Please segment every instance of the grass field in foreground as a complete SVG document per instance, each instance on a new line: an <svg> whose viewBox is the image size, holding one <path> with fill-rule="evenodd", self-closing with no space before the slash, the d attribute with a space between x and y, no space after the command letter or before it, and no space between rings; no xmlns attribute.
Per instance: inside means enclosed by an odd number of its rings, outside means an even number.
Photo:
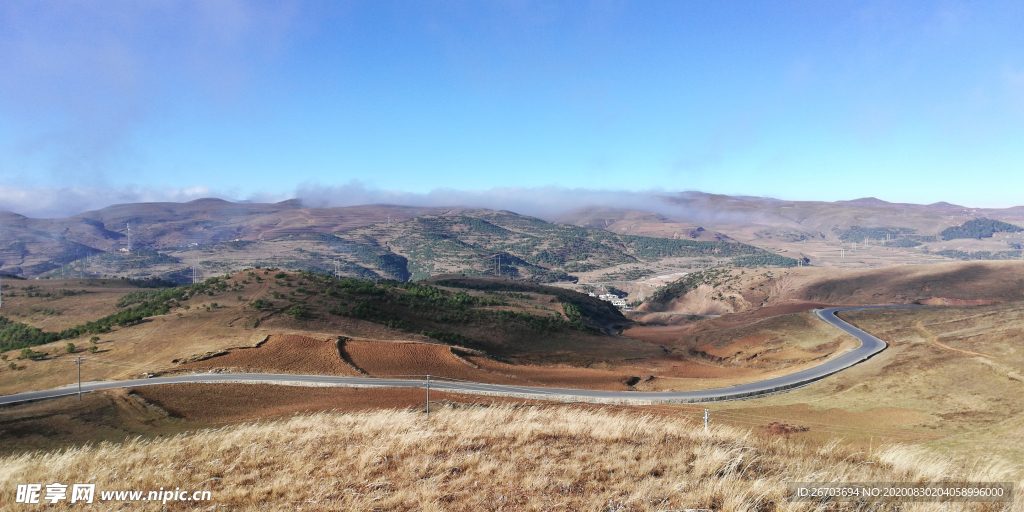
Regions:
<svg viewBox="0 0 1024 512"><path fill-rule="evenodd" d="M966 467L941 461L907 447L876 447L869 454L830 444L801 443L779 437L763 438L730 427L715 427L707 432L690 422L637 414L565 406L554 408L493 407L443 408L427 418L419 412L389 411L346 414L324 413L259 424L246 424L149 441L139 440L45 453L34 453L0 458L0 488L9 493L20 482L95 482L98 489L143 489L174 488L211 491L212 501L202 505L233 510L602 510L677 510L691 508L731 511L750 510L820 510L817 504L786 503L785 481L1007 481L1003 467L981 463ZM1017 483L1017 503L917 504L833 504L822 509L928 511L1005 510L1007 506L1021 507L1021 483ZM162 504L133 504L133 508L159 510Z"/></svg>

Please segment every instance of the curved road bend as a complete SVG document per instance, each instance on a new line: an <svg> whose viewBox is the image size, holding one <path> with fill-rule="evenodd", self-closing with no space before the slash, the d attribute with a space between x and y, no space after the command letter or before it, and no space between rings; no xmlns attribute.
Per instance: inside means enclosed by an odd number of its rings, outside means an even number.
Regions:
<svg viewBox="0 0 1024 512"><path fill-rule="evenodd" d="M440 380L430 382L433 390L486 395L512 396L526 398L574 401L645 404L664 403L690 403L734 400L771 394L804 386L867 360L889 346L883 341L838 318L835 312L856 309L916 307L912 306L857 306L828 308L815 312L820 318L860 340L861 346L814 367L783 376L724 388L674 392L631 392L529 387ZM120 381L82 382L81 389L83 393L97 390L181 383L214 383L218 382L337 386L424 388L424 380L414 380L314 375L223 373L208 373ZM0 405L73 395L79 393L76 385L56 389L21 393L0 397Z"/></svg>

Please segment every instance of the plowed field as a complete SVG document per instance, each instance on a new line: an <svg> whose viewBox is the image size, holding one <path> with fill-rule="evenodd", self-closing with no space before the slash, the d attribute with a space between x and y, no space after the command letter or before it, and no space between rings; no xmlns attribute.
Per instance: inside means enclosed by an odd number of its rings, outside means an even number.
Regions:
<svg viewBox="0 0 1024 512"><path fill-rule="evenodd" d="M514 383L523 381L500 375L492 374L474 367L454 355L447 346L416 343L401 343L370 341L349 341L343 344L342 349L349 361L354 365L371 375L383 377L390 376L435 375L458 379L499 383Z"/></svg>
<svg viewBox="0 0 1024 512"><path fill-rule="evenodd" d="M360 375L344 362L340 357L334 340L322 339L296 335L274 335L269 337L268 341L259 347L234 349L227 354L196 362L182 365L182 369L204 369L225 368L237 371L275 373L318 374L355 376Z"/></svg>

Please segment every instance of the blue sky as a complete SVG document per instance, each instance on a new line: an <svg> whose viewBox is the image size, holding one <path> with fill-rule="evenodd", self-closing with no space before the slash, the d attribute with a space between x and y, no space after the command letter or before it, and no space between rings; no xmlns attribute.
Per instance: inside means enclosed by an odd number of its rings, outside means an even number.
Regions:
<svg viewBox="0 0 1024 512"><path fill-rule="evenodd" d="M0 209L50 215L131 200L184 200L205 195L262 200L354 189L414 197L444 188L478 194L494 189L580 189L613 191L688 190L809 200L836 200L872 196L898 202L951 202L975 206L1024 205L1024 5L1019 2L571 2L487 1L215 2L14 2L0 3L0 104Z"/></svg>

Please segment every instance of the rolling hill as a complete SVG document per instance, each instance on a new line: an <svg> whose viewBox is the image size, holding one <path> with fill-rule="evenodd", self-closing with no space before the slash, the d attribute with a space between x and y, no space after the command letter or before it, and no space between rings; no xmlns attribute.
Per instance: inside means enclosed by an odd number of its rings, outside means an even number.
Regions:
<svg viewBox="0 0 1024 512"><path fill-rule="evenodd" d="M605 230L555 224L510 212L453 208L435 209L379 206L315 209L303 209L294 203L262 204L231 203L218 200L201 200L188 203L162 203L116 206L66 219L42 220L19 217L0 225L0 233L8 243L0 251L0 271L26 277L159 277L182 283L192 281L192 266L200 269L202 277L225 274L256 265L325 272L363 279L417 280L444 273L497 274L541 282L572 281L572 274L631 264L646 265L671 258L676 265L686 261L744 266L796 266L797 260L730 240L669 239L614 233Z"/></svg>
<svg viewBox="0 0 1024 512"><path fill-rule="evenodd" d="M771 250L796 258L806 257L816 266L851 268L868 268L913 263L932 263L954 259L967 260L994 260L1019 259L1024 238L1017 230L1024 226L1024 207L998 209L966 207L943 202L926 205L888 202L874 198L830 202L814 201L790 201L758 197L740 197L692 192L661 196L650 204L651 211L605 208L583 208L560 216L556 222L582 226L595 226L618 233L677 238L697 237L735 240ZM992 219L981 232L976 226L982 219ZM955 233L970 233L967 237L946 237ZM997 221L997 228L987 225Z"/></svg>

